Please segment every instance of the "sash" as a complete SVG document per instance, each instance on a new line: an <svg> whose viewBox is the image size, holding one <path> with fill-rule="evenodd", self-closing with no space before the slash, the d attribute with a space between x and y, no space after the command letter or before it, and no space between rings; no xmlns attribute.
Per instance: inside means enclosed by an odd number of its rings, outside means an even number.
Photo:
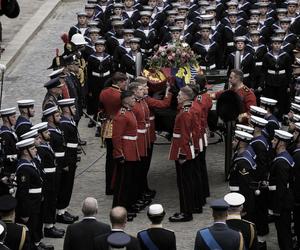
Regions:
<svg viewBox="0 0 300 250"><path fill-rule="evenodd" d="M159 249L154 243L149 236L148 232L146 231L142 231L141 233L140 231L140 236L144 244L146 245L149 250L159 250Z"/></svg>
<svg viewBox="0 0 300 250"><path fill-rule="evenodd" d="M210 231L208 230L210 229L203 229L205 230L198 231L198 235L199 233L206 244L209 248L209 249L214 250L222 250L222 249L215 239L214 238Z"/></svg>

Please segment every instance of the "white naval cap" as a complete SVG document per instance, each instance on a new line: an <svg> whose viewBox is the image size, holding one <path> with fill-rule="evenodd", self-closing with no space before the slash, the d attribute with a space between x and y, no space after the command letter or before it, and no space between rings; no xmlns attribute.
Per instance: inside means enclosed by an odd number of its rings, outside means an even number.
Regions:
<svg viewBox="0 0 300 250"><path fill-rule="evenodd" d="M68 99L64 99L58 100L58 104L60 107L73 106L75 103L75 98L66 98Z"/></svg>
<svg viewBox="0 0 300 250"><path fill-rule="evenodd" d="M48 129L48 123L46 122L43 122L39 123L31 127L31 130L37 130L38 132L42 132Z"/></svg>
<svg viewBox="0 0 300 250"><path fill-rule="evenodd" d="M24 140L30 138L34 138L38 136L38 130L36 129L32 130L29 130L31 131L25 133L22 135L21 136L22 140Z"/></svg>
<svg viewBox="0 0 300 250"><path fill-rule="evenodd" d="M295 122L299 122L300 120L300 115L294 113L292 117L292 121Z"/></svg>
<svg viewBox="0 0 300 250"><path fill-rule="evenodd" d="M300 104L295 103L291 103L291 110L298 113L300 112Z"/></svg>
<svg viewBox="0 0 300 250"><path fill-rule="evenodd" d="M278 101L277 100L265 97L260 97L260 102L265 105L270 106L274 106L276 105Z"/></svg>
<svg viewBox="0 0 300 250"><path fill-rule="evenodd" d="M0 110L0 114L3 118L3 116L8 116L16 114L16 108L14 107L10 108L8 108Z"/></svg>
<svg viewBox="0 0 300 250"><path fill-rule="evenodd" d="M235 138L241 141L249 142L250 141L253 139L253 135L252 135L249 133L243 131L237 130L235 130Z"/></svg>
<svg viewBox="0 0 300 250"><path fill-rule="evenodd" d="M19 108L34 106L35 102L35 100L29 99L25 100L18 100L17 103Z"/></svg>
<svg viewBox="0 0 300 250"><path fill-rule="evenodd" d="M295 103L296 103L300 104L300 96L295 96L294 99Z"/></svg>
<svg viewBox="0 0 300 250"><path fill-rule="evenodd" d="M256 116L252 115L250 117L250 121L254 126L261 127L265 127L268 122L266 119Z"/></svg>
<svg viewBox="0 0 300 250"><path fill-rule="evenodd" d="M254 130L254 128L252 127L241 124L236 124L236 130L241 131L248 132L246 133L253 134Z"/></svg>
<svg viewBox="0 0 300 250"><path fill-rule="evenodd" d="M229 193L224 196L224 200L232 207L236 207L241 206L245 201L245 197L241 194L236 192L232 192L230 193Z"/></svg>
<svg viewBox="0 0 300 250"><path fill-rule="evenodd" d="M55 70L51 72L48 76L50 79L53 79L59 76L63 73L64 69L65 68L62 68Z"/></svg>
<svg viewBox="0 0 300 250"><path fill-rule="evenodd" d="M29 139L22 140L16 143L16 147L17 149L21 149L30 147L34 146L34 138L27 138Z"/></svg>
<svg viewBox="0 0 300 250"><path fill-rule="evenodd" d="M250 113L260 117L266 117L264 116L268 113L267 112L266 110L262 108L257 106L251 105L250 108Z"/></svg>
<svg viewBox="0 0 300 250"><path fill-rule="evenodd" d="M295 123L294 124L297 131L300 131L300 122L297 122Z"/></svg>
<svg viewBox="0 0 300 250"><path fill-rule="evenodd" d="M280 140L285 141L290 141L292 139L293 135L290 133L286 131L282 130L274 130L275 133L274 136L275 137Z"/></svg>
<svg viewBox="0 0 300 250"><path fill-rule="evenodd" d="M59 111L57 106L52 106L54 107L51 107L43 111L43 116L45 116L45 117L53 114Z"/></svg>
<svg viewBox="0 0 300 250"><path fill-rule="evenodd" d="M153 216L158 215L162 215L164 212L164 210L161 204L153 204L149 206L148 211L148 215Z"/></svg>

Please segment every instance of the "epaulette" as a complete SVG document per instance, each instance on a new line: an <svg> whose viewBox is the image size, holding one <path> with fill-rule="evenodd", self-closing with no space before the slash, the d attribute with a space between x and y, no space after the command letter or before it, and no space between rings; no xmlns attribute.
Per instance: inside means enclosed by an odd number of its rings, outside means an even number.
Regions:
<svg viewBox="0 0 300 250"><path fill-rule="evenodd" d="M247 86L243 86L243 90L247 92L249 92L249 88Z"/></svg>
<svg viewBox="0 0 300 250"><path fill-rule="evenodd" d="M120 112L122 115L126 113L126 108L124 108L122 107Z"/></svg>

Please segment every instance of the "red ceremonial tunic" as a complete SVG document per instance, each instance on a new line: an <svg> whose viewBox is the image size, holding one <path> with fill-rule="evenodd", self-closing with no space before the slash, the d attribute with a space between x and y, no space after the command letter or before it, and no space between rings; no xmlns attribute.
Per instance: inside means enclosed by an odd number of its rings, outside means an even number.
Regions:
<svg viewBox="0 0 300 250"><path fill-rule="evenodd" d="M106 88L100 92L99 99L100 101L103 105L105 113L107 114L108 118L112 119L115 114L120 110L121 106L121 90L118 86L114 85L113 85L110 87Z"/></svg>

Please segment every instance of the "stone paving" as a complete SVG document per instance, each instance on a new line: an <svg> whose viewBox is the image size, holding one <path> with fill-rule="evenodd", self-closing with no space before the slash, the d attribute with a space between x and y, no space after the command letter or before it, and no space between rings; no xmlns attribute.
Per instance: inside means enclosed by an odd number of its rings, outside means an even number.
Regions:
<svg viewBox="0 0 300 250"><path fill-rule="evenodd" d="M18 58L6 73L3 99L2 106L4 108L16 105L16 100L23 98L32 98L36 100L36 105L37 115L33 120L34 124L40 121L41 105L45 92L46 92L42 85L48 80L46 75L50 72L46 70L55 54L55 48L62 48L62 44L59 37L62 32L67 31L70 25L74 24L76 19L75 13L82 8L83 1L75 1L71 2L63 2L60 7L56 10L32 40L27 45L20 54ZM84 148L87 153L87 156L82 155L82 160L78 167L72 199L70 207L70 211L75 214L81 215L80 208L83 199L88 196L94 196L99 201L99 213L97 217L101 220L108 223L108 216L112 201L112 197L104 194L105 177L104 173L105 155L105 149L101 148L101 143L99 138L94 137L94 129L87 128L87 119L82 118L79 129L82 138L88 141L88 145ZM159 191L154 202L162 203L167 212L166 218L178 210L178 194L176 184L176 176L174 163L167 160L169 145L156 145L154 151L154 155L149 176L151 187ZM168 223L167 219L164 225L168 228L175 231L177 239L177 249L182 250L189 250L193 248L196 231L200 228L211 224L211 212L208 206L205 206L202 214L194 216L194 220L190 222L177 224ZM212 198L218 198L223 196L228 190L227 185L224 181L223 171L224 155L223 144L212 145L208 148L207 159ZM140 230L147 227L148 223L145 211L142 211L134 221L128 223L126 231L134 235ZM272 231L268 240L270 242L268 249L278 250L273 225ZM55 249L62 249L63 243L63 239L44 239L45 242L55 245ZM159 138L158 142L165 142L163 138ZM64 225L57 225L60 227L67 227Z"/></svg>

